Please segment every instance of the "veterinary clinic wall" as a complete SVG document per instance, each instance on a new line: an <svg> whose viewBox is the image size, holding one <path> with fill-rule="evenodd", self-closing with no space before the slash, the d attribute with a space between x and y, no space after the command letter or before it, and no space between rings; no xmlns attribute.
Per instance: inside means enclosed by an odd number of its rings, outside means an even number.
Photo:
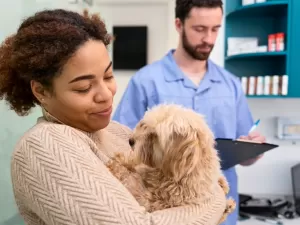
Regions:
<svg viewBox="0 0 300 225"><path fill-rule="evenodd" d="M168 31L167 29L168 25L168 2L163 0L159 1L133 0L124 0L116 1L112 0L104 1L102 0L97 3L97 7L98 7L102 17L106 21L110 21L112 26L133 25L146 25L148 30L148 63L150 63L157 59L161 58L165 54L168 49L168 39L167 41ZM117 82L118 90L114 102L114 108L116 108L118 103L120 100L130 78L136 71L127 71L117 70L114 71Z"/></svg>

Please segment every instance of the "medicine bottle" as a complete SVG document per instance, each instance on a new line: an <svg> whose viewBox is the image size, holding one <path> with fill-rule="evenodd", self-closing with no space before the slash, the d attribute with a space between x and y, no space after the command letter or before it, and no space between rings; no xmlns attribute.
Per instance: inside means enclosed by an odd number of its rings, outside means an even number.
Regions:
<svg viewBox="0 0 300 225"><path fill-rule="evenodd" d="M275 34L272 34L268 35L268 51L272 52L275 51L276 51L276 36Z"/></svg>
<svg viewBox="0 0 300 225"><path fill-rule="evenodd" d="M285 36L284 33L277 33L276 36L276 51L284 51L285 46L284 41L285 38L283 37Z"/></svg>

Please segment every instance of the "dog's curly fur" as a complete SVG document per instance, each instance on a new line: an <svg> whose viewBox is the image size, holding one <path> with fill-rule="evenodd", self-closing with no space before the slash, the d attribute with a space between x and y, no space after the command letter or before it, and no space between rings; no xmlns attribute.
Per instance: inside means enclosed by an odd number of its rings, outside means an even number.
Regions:
<svg viewBox="0 0 300 225"><path fill-rule="evenodd" d="M137 125L129 141L133 151L129 155L117 154L116 157L109 161L107 165L110 170L129 190L141 205L145 207L148 212L179 206L190 204L199 204L213 195L216 189L216 185L220 185L224 190L224 194L228 195L229 187L227 181L222 174L220 167L220 161L217 152L214 147L215 143L213 134L202 116L191 110L177 105L169 104L171 105L159 105L146 112L143 118ZM233 199L228 199L226 208L223 216L220 221L221 224L235 208L235 203Z"/></svg>

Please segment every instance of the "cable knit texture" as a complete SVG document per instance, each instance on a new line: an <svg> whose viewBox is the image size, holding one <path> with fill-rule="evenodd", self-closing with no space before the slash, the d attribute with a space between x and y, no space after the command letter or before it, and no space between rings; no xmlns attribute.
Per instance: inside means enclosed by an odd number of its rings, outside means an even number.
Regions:
<svg viewBox="0 0 300 225"><path fill-rule="evenodd" d="M198 206L190 206L180 207L149 213L145 212L144 208L139 205L127 189L110 173L104 165L115 152L124 151L131 151L128 141L131 130L113 121L107 128L93 134L84 132L58 122L45 113L44 117L39 119L37 124L24 135L16 146L12 159L11 170L13 186L16 202L20 213L28 225L128 225L190 225L194 224L209 225L217 225L224 211L226 202L224 191L217 185L215 195Z"/></svg>

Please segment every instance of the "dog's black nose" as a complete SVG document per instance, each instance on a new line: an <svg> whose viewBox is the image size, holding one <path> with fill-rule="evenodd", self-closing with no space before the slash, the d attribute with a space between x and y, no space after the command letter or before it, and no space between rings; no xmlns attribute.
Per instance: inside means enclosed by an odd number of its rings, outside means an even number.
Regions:
<svg viewBox="0 0 300 225"><path fill-rule="evenodd" d="M130 138L129 140L129 144L132 148L134 146L135 142L136 141L132 138Z"/></svg>

